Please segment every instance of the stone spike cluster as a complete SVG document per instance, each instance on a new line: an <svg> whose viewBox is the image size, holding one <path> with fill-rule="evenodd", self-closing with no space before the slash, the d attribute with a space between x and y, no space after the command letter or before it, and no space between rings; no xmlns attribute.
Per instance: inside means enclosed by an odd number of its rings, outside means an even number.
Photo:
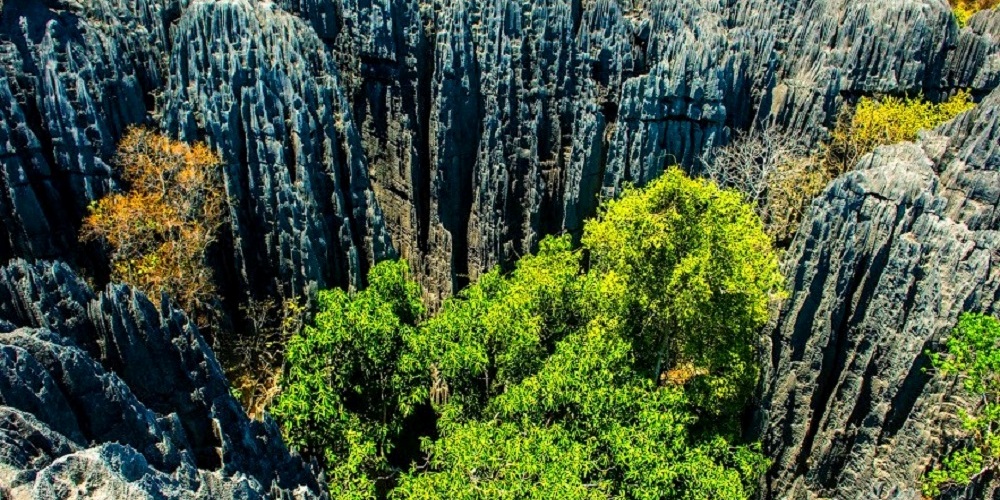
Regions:
<svg viewBox="0 0 1000 500"><path fill-rule="evenodd" d="M193 3L173 27L170 66L173 75L164 93L162 117L164 129L184 140L203 140L222 153L229 206L229 235L222 250L234 278L225 289L275 294L286 297L312 296L318 288L359 285L371 262L395 257L380 207L374 197L361 140L333 63L321 42L301 20L270 5L243 0Z"/></svg>
<svg viewBox="0 0 1000 500"><path fill-rule="evenodd" d="M116 140L127 125L152 122L180 139L207 141L225 156L230 222L217 260L225 296L302 296L328 286L358 286L372 261L399 255L408 260L435 302L490 267L506 264L532 250L543 235L566 231L576 234L602 197L613 196L624 183L643 183L674 162L697 171L699 157L729 140L732 131L766 123L786 127L811 144L824 137L846 99L879 93L923 93L934 98L965 87L981 97L997 84L1000 72L995 14L980 14L958 31L945 5L931 0L774 2L561 0L472 2L360 0L160 0L87 2L8 0L0 26L0 94L12 105L0 111L4 190L0 199L2 257L97 259L76 248L75 231L88 203L115 188L110 162Z"/></svg>
<svg viewBox="0 0 1000 500"><path fill-rule="evenodd" d="M998 288L990 249L997 248L996 86L1000 83L1000 11L981 11L960 30L940 0L458 0L2 0L0 10L0 259L62 259L100 272L100 250L76 243L80 220L91 202L119 187L112 169L115 144L128 125L149 124L183 140L204 140L224 156L229 218L213 258L220 291L230 303L247 298L309 296L320 288L360 286L372 262L398 256L409 261L432 303L440 301L493 265L508 265L549 233L578 233L601 199L613 196L627 183L645 183L674 162L697 174L701 156L753 126L781 126L812 147L826 136L845 103L867 94L921 94L936 99L968 87L981 108L913 144L881 149L864 160L861 170L836 181L815 203L788 256L791 297L770 336L771 350L757 430L775 461L765 491L773 497L907 496L925 464L912 462L948 440L926 419L947 390L919 374L922 348L936 345L962 309L993 311ZM15 435L43 436L48 451L16 467L57 475L52 458L67 455L94 467L133 463L121 477L152 469L157 481L215 485L201 491L236 491L244 479L266 489L274 478L302 478L299 466L216 466L207 450L221 447L198 433L215 418L225 436L248 432L240 417L207 416L203 408L147 393L131 362L106 349L140 352L163 334L201 353L198 340L171 315L171 333L131 325L140 299L118 287L95 300L61 264L36 267L17 261L9 270L53 278L35 285L37 299L63 312L24 306L25 281L18 282L0 322L15 347L34 356L19 402L59 388L63 357L114 393L142 419L154 418L158 429L116 448L100 428L51 426L52 416L74 405L39 398L2 418ZM213 367L179 389L182 398L220 385ZM280 479L278 490L314 486L306 479Z"/></svg>
<svg viewBox="0 0 1000 500"><path fill-rule="evenodd" d="M65 264L42 263L35 265L17 259L0 270L0 443L0 494L21 498L72 498L83 493L92 498L175 498L198 499L237 498L324 498L326 494L313 469L285 448L276 424L267 416L262 422L250 421L231 394L221 368L196 327L179 311L170 308L165 299L157 305L122 284L110 286L102 293L94 294Z"/></svg>
<svg viewBox="0 0 1000 500"><path fill-rule="evenodd" d="M863 158L856 170L833 182L814 202L789 251L785 265L791 295L770 332L769 366L759 418L766 452L774 461L765 490L769 497L810 498L919 498L920 478L938 454L956 443L952 430L961 427L953 410L963 391L954 381L933 378L925 351L937 350L963 311L1000 314L1000 106L999 89L971 111L914 142L884 147ZM997 485L976 484L967 491L969 498L992 498Z"/></svg>

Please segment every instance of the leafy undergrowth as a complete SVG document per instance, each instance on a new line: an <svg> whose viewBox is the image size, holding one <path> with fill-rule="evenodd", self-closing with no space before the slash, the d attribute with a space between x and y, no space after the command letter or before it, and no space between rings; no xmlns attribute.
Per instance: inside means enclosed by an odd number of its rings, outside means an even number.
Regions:
<svg viewBox="0 0 1000 500"><path fill-rule="evenodd" d="M251 418L260 418L280 391L279 381L284 363L285 345L293 334L300 331L308 312L303 300L288 299L282 303L267 299L249 301L240 308L240 316L245 327L238 332L229 332L218 339L213 347L232 385L232 393L242 404Z"/></svg>
<svg viewBox="0 0 1000 500"><path fill-rule="evenodd" d="M925 495L935 497L951 490L961 490L970 483L988 472L996 472L1000 466L1000 320L991 316L969 313L962 316L947 340L945 353L929 353L936 376L955 381L961 389L957 419L963 445L943 457L940 464L924 476L923 491Z"/></svg>

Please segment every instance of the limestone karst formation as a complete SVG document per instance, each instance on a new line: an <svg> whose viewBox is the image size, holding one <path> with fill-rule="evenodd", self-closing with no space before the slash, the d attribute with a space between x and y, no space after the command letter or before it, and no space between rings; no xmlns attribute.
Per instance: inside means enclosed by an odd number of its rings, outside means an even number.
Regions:
<svg viewBox="0 0 1000 500"><path fill-rule="evenodd" d="M119 284L96 294L64 264L44 263L33 265L17 259L0 270L0 443L0 493L6 498L136 498L326 498L313 469L286 449L273 420L251 421L229 391L222 369L197 328L179 310L157 306L143 295Z"/></svg>
<svg viewBox="0 0 1000 500"><path fill-rule="evenodd" d="M120 286L92 292L68 267L96 262L96 249L76 242L86 206L118 187L111 165L116 143L129 125L149 124L180 140L204 140L224 157L229 216L213 261L223 297L306 297L321 288L358 286L372 262L398 256L408 260L433 303L486 271L531 252L543 235L578 231L603 198L612 196L626 183L644 183L674 163L698 174L700 158L751 126L780 126L810 147L825 138L844 105L862 96L920 94L936 100L969 88L979 107L911 144L881 148L827 188L814 203L785 259L791 295L769 331L768 364L752 428L774 461L763 491L767 498L915 498L915 483L944 438L931 410L950 391L924 374L923 350L936 345L963 309L997 313L1000 214L1000 11L982 11L959 29L946 2L938 0L72 0L1 0L0 5L0 264L13 260L0 277L0 375L0 436L12 446L0 451L0 481L37 498L60 497L43 486L69 473L86 473L116 494L160 488L202 498L321 494L310 467L287 452L274 425L249 422L225 388L225 379L201 336L180 313L161 313L144 297ZM150 356L156 356L165 386L151 385ZM125 417L120 427L101 424L110 416Z"/></svg>

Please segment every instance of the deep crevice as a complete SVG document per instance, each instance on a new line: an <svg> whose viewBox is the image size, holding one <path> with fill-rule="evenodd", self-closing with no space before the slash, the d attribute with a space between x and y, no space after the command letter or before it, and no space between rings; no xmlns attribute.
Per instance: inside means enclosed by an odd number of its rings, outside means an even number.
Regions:
<svg viewBox="0 0 1000 500"><path fill-rule="evenodd" d="M850 326L847 320L847 310L853 302L854 293L869 268L867 256L862 256L855 268L853 274L846 287L847 295L834 317L839 319L830 331L830 337L823 353L821 366L816 382L816 386L810 402L812 412L799 454L796 460L796 474L803 474L810 469L809 458L815 438L825 414L829 400L837 384L842 367L846 360L845 352L848 340Z"/></svg>
<svg viewBox="0 0 1000 500"><path fill-rule="evenodd" d="M417 171L411 173L414 184L414 202L417 215L417 248L422 253L426 253L429 248L428 244L430 221L430 180L432 176L430 127L432 104L433 77L436 63L436 44L425 35L429 27L425 26L421 33L421 40L424 45L421 52L424 63L419 65L418 72L417 95L418 157Z"/></svg>
<svg viewBox="0 0 1000 500"><path fill-rule="evenodd" d="M817 473L820 483L827 488L835 488L841 474L852 456L852 451L860 436L857 429L863 425L864 420L871 413L872 405L872 383L878 370L881 350L876 347L861 377L861 383L852 412L845 424L844 428L840 429L841 434L834 438L835 442L831 446L831 452L827 454L828 459L825 463L821 464ZM870 342L866 339L859 348L860 352L866 350L864 346Z"/></svg>

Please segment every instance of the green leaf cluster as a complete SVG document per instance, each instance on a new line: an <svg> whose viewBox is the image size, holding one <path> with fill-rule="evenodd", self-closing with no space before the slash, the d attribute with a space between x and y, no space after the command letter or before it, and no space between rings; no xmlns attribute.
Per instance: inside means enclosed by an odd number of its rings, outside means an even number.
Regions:
<svg viewBox="0 0 1000 500"><path fill-rule="evenodd" d="M386 458L392 451L403 429L401 415L405 396L409 392L398 368L405 339L413 335L415 326L424 313L419 286L409 279L408 266L402 262L384 262L374 266L369 275L370 286L363 291L349 294L339 289L323 291L318 294L318 312L312 322L290 340L286 349L286 368L281 393L269 411L281 422L288 443L305 454L317 458L326 467L332 495L339 498L372 498L377 491L376 479L391 472Z"/></svg>
<svg viewBox="0 0 1000 500"><path fill-rule="evenodd" d="M629 188L585 226L581 248L574 249L568 236L542 240L537 254L521 259L510 273L491 270L428 317L419 302L419 290L409 279L405 263L381 263L371 271L369 288L357 293L323 292L316 320L289 343L288 368L274 411L294 447L324 462L334 496L417 498L747 498L767 465L757 446L740 442L738 421L759 375L757 331L768 318L768 302L781 294L777 260L759 220L737 194L671 169L644 189Z"/></svg>
<svg viewBox="0 0 1000 500"><path fill-rule="evenodd" d="M989 470L996 470L1000 456L1000 319L985 315L968 313L961 317L958 324L948 337L945 353L929 353L932 364L940 376L957 378L966 396L967 406L959 409L959 419L967 444L943 458L941 465L925 475L922 492L928 496L936 496L949 487L967 485L976 477Z"/></svg>

